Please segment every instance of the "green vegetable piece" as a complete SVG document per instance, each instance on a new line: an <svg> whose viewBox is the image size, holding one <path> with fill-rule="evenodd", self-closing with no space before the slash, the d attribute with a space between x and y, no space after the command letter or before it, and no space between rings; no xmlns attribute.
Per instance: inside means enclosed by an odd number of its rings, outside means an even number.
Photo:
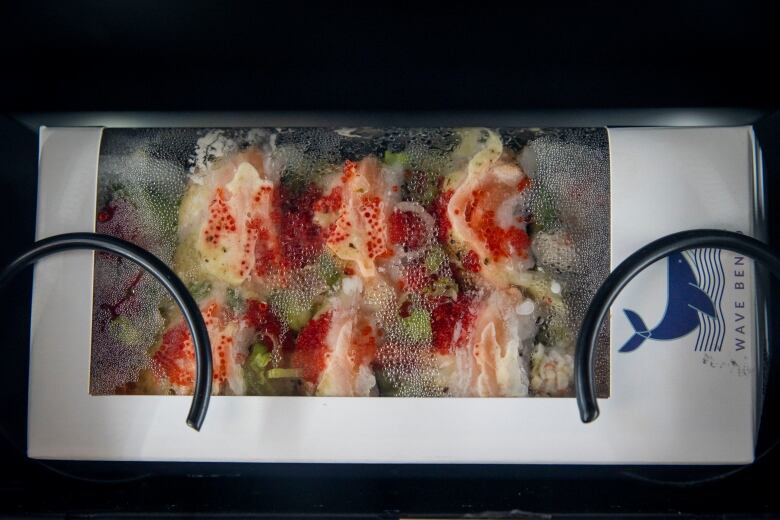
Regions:
<svg viewBox="0 0 780 520"><path fill-rule="evenodd" d="M147 186L141 189L138 195L139 207L144 211L149 213L157 228L166 236L173 238L176 232L178 217L178 209L179 201L173 197L151 187Z"/></svg>
<svg viewBox="0 0 780 520"><path fill-rule="evenodd" d="M296 291L282 289L271 295L269 302L274 313L287 324L290 329L294 331L298 331L305 326L311 318L313 311L311 302L307 301L305 297Z"/></svg>
<svg viewBox="0 0 780 520"><path fill-rule="evenodd" d="M203 280L199 280L193 282L188 285L188 289L194 299L199 300L209 295L212 289L210 282Z"/></svg>
<svg viewBox="0 0 780 520"><path fill-rule="evenodd" d="M226 292L226 302L229 308L235 313L239 313L244 310L245 305L245 301L243 297L237 289L233 288L228 288Z"/></svg>
<svg viewBox="0 0 780 520"><path fill-rule="evenodd" d="M383 162L390 166L397 166L406 167L409 163L409 157L408 153L404 152L393 152L387 149L384 154Z"/></svg>
<svg viewBox="0 0 780 520"><path fill-rule="evenodd" d="M247 361L248 361L247 365L253 369L258 371L262 371L267 367L271 360L271 354L266 346L262 343L257 343L252 346L250 355Z"/></svg>
<svg viewBox="0 0 780 520"><path fill-rule="evenodd" d="M399 384L395 381L383 370L376 370L375 376L380 396L393 397L398 396L400 392Z"/></svg>
<svg viewBox="0 0 780 520"><path fill-rule="evenodd" d="M243 373L246 386L246 393L249 395L277 395L276 389L270 383L267 376L267 368L271 361L271 353L264 343L256 343L251 348L249 357L243 366Z"/></svg>
<svg viewBox="0 0 780 520"><path fill-rule="evenodd" d="M264 370L256 370L251 366L245 365L243 370L247 396L248 395L267 395L270 393L269 388L269 383Z"/></svg>
<svg viewBox="0 0 780 520"><path fill-rule="evenodd" d="M416 308L411 311L410 315L401 319L401 327L406 336L413 341L422 343L428 341L432 338L432 331L430 318L430 314L423 309Z"/></svg>
<svg viewBox="0 0 780 520"><path fill-rule="evenodd" d="M539 195L537 199L532 204L533 219L534 227L539 229L548 231L554 228L557 223L558 219L556 210L552 195L549 191L538 185L537 187Z"/></svg>
<svg viewBox="0 0 780 520"><path fill-rule="evenodd" d="M406 179L404 185L404 199L417 202L426 207L436 199L439 193L439 184L441 173L447 169L448 161L445 155L429 148L418 145L413 145L408 149L401 152L384 151L384 163L392 167L398 166L406 170Z"/></svg>
<svg viewBox="0 0 780 520"><path fill-rule="evenodd" d="M317 266L317 273L322 280L328 287L333 288L339 283L343 276L343 272L335 262L333 256L327 253L323 253L318 259Z"/></svg>
<svg viewBox="0 0 780 520"><path fill-rule="evenodd" d="M268 392L267 389L269 385L264 373L258 375L251 371L244 368L244 378L246 395L273 395Z"/></svg>
<svg viewBox="0 0 780 520"><path fill-rule="evenodd" d="M516 273L513 283L520 286L525 294L544 307L550 312L557 313L563 315L567 314L567 309L561 295L552 291L553 278L547 273L533 270L529 270L520 273Z"/></svg>
<svg viewBox="0 0 780 520"><path fill-rule="evenodd" d="M446 262L447 258L446 254L440 246L436 246L427 253L424 261L426 269L432 274L437 272L442 266Z"/></svg>
<svg viewBox="0 0 780 520"><path fill-rule="evenodd" d="M428 207L439 195L439 176L434 172L430 170L414 170L409 174L404 186L405 198L412 201L417 202L424 207Z"/></svg>
<svg viewBox="0 0 780 520"><path fill-rule="evenodd" d="M273 368L267 371L267 377L270 379L296 379L301 377L301 370L294 368Z"/></svg>
<svg viewBox="0 0 780 520"><path fill-rule="evenodd" d="M564 347L564 348L573 344L575 338L573 332L561 316L554 314L548 318L541 328L540 332L537 336L538 340L547 345L553 346Z"/></svg>
<svg viewBox="0 0 780 520"><path fill-rule="evenodd" d="M118 341L123 344L128 345L137 344L140 340L140 333L138 330L126 316L118 316L109 322L108 329L110 334Z"/></svg>
<svg viewBox="0 0 780 520"><path fill-rule="evenodd" d="M424 292L429 296L436 298L443 296L446 296L454 300L458 295L458 287L456 283L452 278L446 277L441 277L436 280L429 286L425 288Z"/></svg>

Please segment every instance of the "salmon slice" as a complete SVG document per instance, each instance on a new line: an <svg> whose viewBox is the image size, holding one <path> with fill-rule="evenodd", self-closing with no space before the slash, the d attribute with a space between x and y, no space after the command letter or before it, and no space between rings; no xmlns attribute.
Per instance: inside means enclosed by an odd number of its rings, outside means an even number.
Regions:
<svg viewBox="0 0 780 520"><path fill-rule="evenodd" d="M447 353L438 348L435 355L438 372L438 384L446 390L445 394L457 397L503 397L528 395L528 360L524 353L529 342L537 332L533 316L523 314L523 296L517 288L493 291L486 299L475 304L473 311L475 316L467 330L457 330L458 340Z"/></svg>

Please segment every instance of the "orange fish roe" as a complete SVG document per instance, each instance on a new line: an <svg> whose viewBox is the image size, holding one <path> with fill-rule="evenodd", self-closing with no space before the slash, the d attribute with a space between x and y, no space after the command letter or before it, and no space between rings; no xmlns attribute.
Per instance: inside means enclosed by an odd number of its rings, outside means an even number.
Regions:
<svg viewBox="0 0 780 520"><path fill-rule="evenodd" d="M194 384L194 370L189 370L194 362L194 349L186 323L181 323L164 333L161 345L154 355L153 360L163 371L171 384L181 386L189 386Z"/></svg>
<svg viewBox="0 0 780 520"><path fill-rule="evenodd" d="M316 212L325 213L334 212L340 209L343 203L342 192L342 186L335 186L328 195L321 198L313 204L313 210Z"/></svg>
<svg viewBox="0 0 780 520"><path fill-rule="evenodd" d="M373 259L383 255L387 249L383 229L385 225L381 219L381 200L378 196L364 195L361 200L361 204L359 208L360 215L362 216L367 230L367 241L366 245L369 258Z"/></svg>
<svg viewBox="0 0 780 520"><path fill-rule="evenodd" d="M236 222L235 217L231 215L228 207L225 201L223 188L218 188L215 193L215 197L209 205L209 215L208 224L203 231L206 242L215 245L219 242L219 238L223 232L236 232Z"/></svg>
<svg viewBox="0 0 780 520"><path fill-rule="evenodd" d="M477 233L478 238L486 245L494 261L509 257L513 251L516 256L525 257L530 244L530 240L526 232L519 228L511 226L507 229L499 227L495 222L495 215L493 211L487 211L482 216L479 222L475 222L473 226ZM513 250L510 250L510 245Z"/></svg>
<svg viewBox="0 0 780 520"><path fill-rule="evenodd" d="M370 182L372 169L375 165L371 162L364 167L348 159L344 164L344 172L340 178L341 184L332 188L328 194L320 198L313 206L313 212L329 215L323 219L330 223L322 229L322 235L327 245L337 251L348 247L367 260L372 260L393 254L387 243L387 224L382 199L371 191ZM368 175L366 179L355 180L362 175ZM356 188L355 182L359 183Z"/></svg>
<svg viewBox="0 0 780 520"><path fill-rule="evenodd" d="M343 173L341 177L342 183L346 183L359 174L357 172L358 165L357 163L349 160L346 160L344 164Z"/></svg>
<svg viewBox="0 0 780 520"><path fill-rule="evenodd" d="M218 384L226 382L228 374L228 361L227 356L229 353L229 349L233 342L232 338L225 335L220 335L215 347L211 347L214 349L213 378L214 382Z"/></svg>
<svg viewBox="0 0 780 520"><path fill-rule="evenodd" d="M496 222L496 216L494 210L480 211L480 206L487 196L486 191L479 189L474 189L464 211L464 217L467 223L475 232L479 240L484 243L493 261L498 261L503 258L507 258L514 254L523 258L527 256L530 243L530 239L525 231L517 227L502 228ZM476 268L475 272L480 270Z"/></svg>
<svg viewBox="0 0 780 520"><path fill-rule="evenodd" d="M271 234L268 228L264 227L260 219L251 219L247 226L247 233L254 234L255 241L254 256L255 261L254 270L255 274L259 276L266 275L273 271L275 267L279 265L282 257L279 246L271 239ZM249 267L246 260L242 260L239 273L242 276ZM247 241L245 248L245 253L249 253L249 245L252 241Z"/></svg>
<svg viewBox="0 0 780 520"><path fill-rule="evenodd" d="M510 243L514 249L516 255L524 257L528 254L528 250L530 246L530 238L526 232L516 227L510 227L507 231L508 238Z"/></svg>
<svg viewBox="0 0 780 520"><path fill-rule="evenodd" d="M464 217L467 223L471 222L474 216L475 211L479 207L480 203L484 197L485 193L484 191L479 189L475 189L471 194L471 196L464 211Z"/></svg>
<svg viewBox="0 0 780 520"><path fill-rule="evenodd" d="M373 329L369 324L363 324L356 327L353 335L353 339L349 349L348 355L353 364L357 366L369 363L375 358L377 349L376 340Z"/></svg>
<svg viewBox="0 0 780 520"><path fill-rule="evenodd" d="M163 371L171 384L186 387L194 386L195 364L195 358L194 347L187 324L182 322L164 333L160 346L153 356L153 360ZM201 311L209 332L216 323L216 315L219 309L218 304L213 303ZM212 353L216 359L219 354L219 347L221 344L224 352L225 344L218 342L215 346L212 340ZM214 382L223 381L221 377L225 371L219 373L215 367L214 374Z"/></svg>

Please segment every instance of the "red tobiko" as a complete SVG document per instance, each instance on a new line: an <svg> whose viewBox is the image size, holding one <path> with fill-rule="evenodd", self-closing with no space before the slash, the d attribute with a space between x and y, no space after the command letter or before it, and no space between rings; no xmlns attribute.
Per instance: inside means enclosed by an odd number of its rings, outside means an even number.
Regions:
<svg viewBox="0 0 780 520"><path fill-rule="evenodd" d="M281 333L281 324L271 310L269 304L253 299L248 299L246 302L244 318L248 325L260 331L277 336Z"/></svg>
<svg viewBox="0 0 780 520"><path fill-rule="evenodd" d="M452 189L441 193L433 205L432 212L436 222L438 239L441 243L446 243L449 237L449 233L452 226L447 215L447 208L450 200L454 192Z"/></svg>
<svg viewBox="0 0 780 520"><path fill-rule="evenodd" d="M327 312L309 321L298 335L292 359L292 366L302 369L302 377L307 381L315 383L326 366L328 351L325 338L330 329L332 312Z"/></svg>
<svg viewBox="0 0 780 520"><path fill-rule="evenodd" d="M432 345L434 350L439 353L444 354L451 352L451 350L465 345L473 327L475 316L472 307L472 302L470 298L462 294L454 301L448 299L444 300L433 309L431 322L432 332ZM460 324L458 336L455 338L456 327Z"/></svg>
<svg viewBox="0 0 780 520"><path fill-rule="evenodd" d="M249 326L255 329L260 339L270 347L274 342L274 340L281 342L284 349L292 349L295 340L289 332L282 337L282 325L267 303L252 299L247 300L243 319Z"/></svg>
<svg viewBox="0 0 780 520"><path fill-rule="evenodd" d="M170 382L175 385L187 386L194 384L194 374L189 365L194 362L194 352L189 330L184 322L166 331L162 339L161 345L152 358L164 372Z"/></svg>
<svg viewBox="0 0 780 520"><path fill-rule="evenodd" d="M389 228L389 239L391 243L404 246L414 250L419 248L425 244L426 240L426 227L421 217L413 212L407 212L396 210L390 215L388 224Z"/></svg>
<svg viewBox="0 0 780 520"><path fill-rule="evenodd" d="M293 269L302 267L312 261L322 251L323 239L319 226L314 222L315 206L321 198L321 191L315 185L311 185L301 193L294 193L284 190L277 199L277 204L280 210L280 238L282 253L282 260Z"/></svg>
<svg viewBox="0 0 780 520"><path fill-rule="evenodd" d="M469 250L466 254L464 254L462 259L462 263L465 269L473 273L477 273L481 270L481 266L480 262L479 257L473 250Z"/></svg>

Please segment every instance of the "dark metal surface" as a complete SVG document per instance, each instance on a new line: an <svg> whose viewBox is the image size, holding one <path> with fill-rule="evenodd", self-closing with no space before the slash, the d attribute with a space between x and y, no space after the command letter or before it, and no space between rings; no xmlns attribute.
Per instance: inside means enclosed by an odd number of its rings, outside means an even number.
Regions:
<svg viewBox="0 0 780 520"><path fill-rule="evenodd" d="M681 107L725 107L766 108L776 105L776 86L769 79L776 61L777 23L769 2L713 0L704 4L694 0L643 2L525 2L494 3L357 2L237 2L136 0L132 2L90 0L77 2L11 2L4 13L5 27L0 34L6 95L0 98L0 110L22 112L112 110L311 111L334 110L363 111L609 109Z"/></svg>
<svg viewBox="0 0 780 520"><path fill-rule="evenodd" d="M536 128L620 126L681 126L688 127L748 125L760 118L763 112L755 108L711 108L692 107L673 109L663 108L585 109L563 110L558 109L488 110L424 110L397 112L377 110L370 111L320 110L313 112L269 111L231 111L217 112L203 111L149 112L29 112L14 114L15 118L31 130L36 130L42 126L98 126L122 128L209 127L381 127L389 126L410 127L436 126L441 127L484 126L495 128L529 127Z"/></svg>

